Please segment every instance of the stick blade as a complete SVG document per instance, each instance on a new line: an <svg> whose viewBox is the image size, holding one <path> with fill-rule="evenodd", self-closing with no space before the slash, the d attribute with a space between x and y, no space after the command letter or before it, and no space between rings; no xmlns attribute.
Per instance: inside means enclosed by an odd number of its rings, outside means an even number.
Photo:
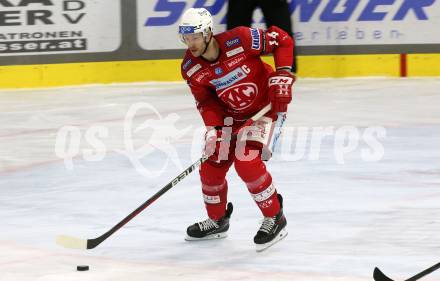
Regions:
<svg viewBox="0 0 440 281"><path fill-rule="evenodd" d="M374 280L377 281L395 281L391 279L386 276L379 268L375 267L373 275Z"/></svg>
<svg viewBox="0 0 440 281"><path fill-rule="evenodd" d="M77 249L86 250L87 248L87 241L88 240L75 237L64 235L58 235L56 239L56 242L57 244L66 248L73 249Z"/></svg>

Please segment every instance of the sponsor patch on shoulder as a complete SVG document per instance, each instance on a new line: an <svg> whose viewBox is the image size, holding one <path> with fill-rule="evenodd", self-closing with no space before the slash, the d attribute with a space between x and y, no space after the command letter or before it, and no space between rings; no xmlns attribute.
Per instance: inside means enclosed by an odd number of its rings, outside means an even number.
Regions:
<svg viewBox="0 0 440 281"><path fill-rule="evenodd" d="M240 53L244 52L244 48L243 47L239 47L234 49L233 49L227 52L226 51L226 56L229 57L233 56Z"/></svg>
<svg viewBox="0 0 440 281"><path fill-rule="evenodd" d="M225 42L226 47L229 47L227 48L235 46L239 44L241 44L240 38L238 37L231 39Z"/></svg>
<svg viewBox="0 0 440 281"><path fill-rule="evenodd" d="M250 28L250 31L252 39L252 44L251 48L256 50L260 50L261 43L260 42L260 34L259 30L254 28Z"/></svg>
<svg viewBox="0 0 440 281"><path fill-rule="evenodd" d="M186 73L188 77L190 77L196 72L202 68L203 67L199 64L198 64L194 66Z"/></svg>

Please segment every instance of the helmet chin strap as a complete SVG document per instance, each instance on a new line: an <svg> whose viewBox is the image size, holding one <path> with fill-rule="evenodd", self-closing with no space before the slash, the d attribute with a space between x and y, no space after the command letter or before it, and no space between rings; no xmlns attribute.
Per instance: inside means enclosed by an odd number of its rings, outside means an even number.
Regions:
<svg viewBox="0 0 440 281"><path fill-rule="evenodd" d="M204 55L205 54L210 43L212 38L212 33L211 36L209 40L208 41L207 43L205 40L206 45L204 49L204 50L201 55Z"/></svg>

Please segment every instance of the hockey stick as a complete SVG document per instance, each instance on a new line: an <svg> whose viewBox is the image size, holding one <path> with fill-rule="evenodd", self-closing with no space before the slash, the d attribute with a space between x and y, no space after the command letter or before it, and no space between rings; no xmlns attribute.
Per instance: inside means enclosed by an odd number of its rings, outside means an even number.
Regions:
<svg viewBox="0 0 440 281"><path fill-rule="evenodd" d="M417 280L434 271L440 268L440 263L437 263L431 267L417 274L410 278L405 280L406 281L413 281ZM375 281L393 281L393 280L386 276L380 269L376 267L374 270L373 277Z"/></svg>
<svg viewBox="0 0 440 281"><path fill-rule="evenodd" d="M272 143L271 149L272 153L274 153L277 146L276 147L279 138L280 138L282 130L283 125L287 117L286 114L286 112L278 112L277 115L277 120L275 125L274 134L274 139Z"/></svg>
<svg viewBox="0 0 440 281"><path fill-rule="evenodd" d="M89 239L83 239L75 237L64 235L59 235L56 239L56 243L64 247L74 249L92 249L96 247L104 241L114 233L121 228L155 201L165 193L169 190L176 185L208 159L209 157L203 156L172 180L135 210L127 216L117 224L105 233L97 238ZM271 110L271 103L261 110L248 120L245 123L241 128L250 124L263 116Z"/></svg>

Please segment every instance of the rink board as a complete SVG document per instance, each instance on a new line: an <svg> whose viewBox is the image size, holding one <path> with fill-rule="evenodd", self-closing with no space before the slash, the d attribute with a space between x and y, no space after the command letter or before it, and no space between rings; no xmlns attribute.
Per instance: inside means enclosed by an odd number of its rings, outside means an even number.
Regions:
<svg viewBox="0 0 440 281"><path fill-rule="evenodd" d="M85 84L118 83L149 81L182 81L180 74L180 60L176 59L165 60L125 61L54 64L28 65L4 66L0 67L0 88L25 88L48 87ZM337 78L341 77L372 76L397 77L401 76L401 56L396 54L382 54L378 55L342 55L298 56L299 77L328 77ZM409 54L407 60L408 76L440 76L440 54ZM265 57L264 60L271 63L272 57Z"/></svg>

